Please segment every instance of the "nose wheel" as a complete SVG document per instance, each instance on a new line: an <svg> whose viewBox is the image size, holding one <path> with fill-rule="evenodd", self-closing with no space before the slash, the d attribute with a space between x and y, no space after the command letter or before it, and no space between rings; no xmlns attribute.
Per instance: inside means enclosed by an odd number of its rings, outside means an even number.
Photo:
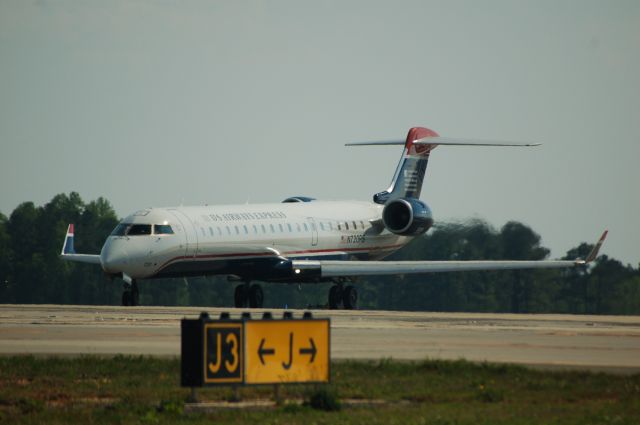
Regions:
<svg viewBox="0 0 640 425"><path fill-rule="evenodd" d="M263 291L260 285L247 283L236 286L234 296L234 304L236 308L246 308L247 306L251 308L260 308L263 306L264 296Z"/></svg>
<svg viewBox="0 0 640 425"><path fill-rule="evenodd" d="M329 309L338 309L342 306L346 309L350 310L357 309L357 304L358 296L357 291L355 287L351 285L344 287L340 284L331 286L329 293Z"/></svg>
<svg viewBox="0 0 640 425"><path fill-rule="evenodd" d="M131 285L125 282L122 297L122 306L136 306L140 305L139 300L139 291L138 286L136 280L132 280Z"/></svg>

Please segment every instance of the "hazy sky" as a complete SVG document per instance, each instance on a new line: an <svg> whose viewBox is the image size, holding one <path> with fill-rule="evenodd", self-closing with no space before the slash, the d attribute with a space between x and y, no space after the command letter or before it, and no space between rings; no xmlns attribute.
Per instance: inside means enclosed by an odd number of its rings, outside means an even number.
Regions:
<svg viewBox="0 0 640 425"><path fill-rule="evenodd" d="M400 155L400 147L345 148L344 142L404 137L411 126L427 126L444 136L542 142L544 146L531 149L438 147L432 154L422 198L431 206L438 221L482 217L497 227L512 219L522 221L540 233L555 258L582 241L594 242L605 227L611 231L603 252L635 266L640 260L640 11L639 1L312 1L50 1L0 0L0 211L7 215L22 201L48 202L56 193L78 191L86 202L102 195L111 201L120 217L147 206L279 201L294 194L327 199L370 199L373 193L386 188Z"/></svg>

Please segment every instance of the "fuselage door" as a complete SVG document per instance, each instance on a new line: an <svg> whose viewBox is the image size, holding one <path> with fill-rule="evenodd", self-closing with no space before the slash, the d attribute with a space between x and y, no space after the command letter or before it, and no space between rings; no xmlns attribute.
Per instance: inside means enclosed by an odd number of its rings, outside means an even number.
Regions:
<svg viewBox="0 0 640 425"><path fill-rule="evenodd" d="M184 257L193 257L197 255L198 241L197 233L194 225L187 215L180 211L175 209L173 210L169 210L174 216L183 229L185 239L185 244Z"/></svg>
<svg viewBox="0 0 640 425"><path fill-rule="evenodd" d="M315 221L313 217L309 217L308 216L307 221L311 230L311 246L317 246L318 242L318 229Z"/></svg>

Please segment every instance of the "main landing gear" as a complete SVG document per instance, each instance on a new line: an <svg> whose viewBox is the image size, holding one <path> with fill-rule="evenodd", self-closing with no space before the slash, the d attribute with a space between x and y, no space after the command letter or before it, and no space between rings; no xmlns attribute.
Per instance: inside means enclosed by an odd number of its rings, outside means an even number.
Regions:
<svg viewBox="0 0 640 425"><path fill-rule="evenodd" d="M134 278L129 284L125 280L122 297L122 306L139 306L139 291L137 282Z"/></svg>
<svg viewBox="0 0 640 425"><path fill-rule="evenodd" d="M260 308L263 306L264 296L262 288L259 284L251 284L248 282L239 285L235 288L234 299L234 304L236 308L243 308L247 307L254 308Z"/></svg>
<svg viewBox="0 0 640 425"><path fill-rule="evenodd" d="M346 309L357 309L357 301L358 297L356 288L351 285L344 287L340 282L330 288L329 295L329 309L338 309L342 306Z"/></svg>

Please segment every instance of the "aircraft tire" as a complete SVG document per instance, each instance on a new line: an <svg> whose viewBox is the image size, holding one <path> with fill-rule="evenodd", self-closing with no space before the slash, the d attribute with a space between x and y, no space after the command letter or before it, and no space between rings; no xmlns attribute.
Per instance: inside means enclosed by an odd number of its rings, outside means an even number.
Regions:
<svg viewBox="0 0 640 425"><path fill-rule="evenodd" d="M235 288L234 297L234 304L236 308L243 308L247 306L248 296L246 288L246 285L242 284L240 284Z"/></svg>
<svg viewBox="0 0 640 425"><path fill-rule="evenodd" d="M357 304L358 296L357 291L355 287L350 285L344 288L343 293L343 302L344 308L350 310L357 309Z"/></svg>
<svg viewBox="0 0 640 425"><path fill-rule="evenodd" d="M132 284L132 288L130 294L131 294L130 299L130 305L133 306L138 306L140 305L139 300L139 292L137 284L138 283L134 280Z"/></svg>
<svg viewBox="0 0 640 425"><path fill-rule="evenodd" d="M260 285L256 284L250 286L249 293L249 308L262 308L264 299L263 291Z"/></svg>
<svg viewBox="0 0 640 425"><path fill-rule="evenodd" d="M339 309L342 301L342 292L340 286L336 285L334 285L330 288L329 295L329 308L332 309Z"/></svg>
<svg viewBox="0 0 640 425"><path fill-rule="evenodd" d="M131 291L130 291L126 290L128 291L123 291L122 298L122 306L128 307L126 306L131 306L132 302L132 296Z"/></svg>

